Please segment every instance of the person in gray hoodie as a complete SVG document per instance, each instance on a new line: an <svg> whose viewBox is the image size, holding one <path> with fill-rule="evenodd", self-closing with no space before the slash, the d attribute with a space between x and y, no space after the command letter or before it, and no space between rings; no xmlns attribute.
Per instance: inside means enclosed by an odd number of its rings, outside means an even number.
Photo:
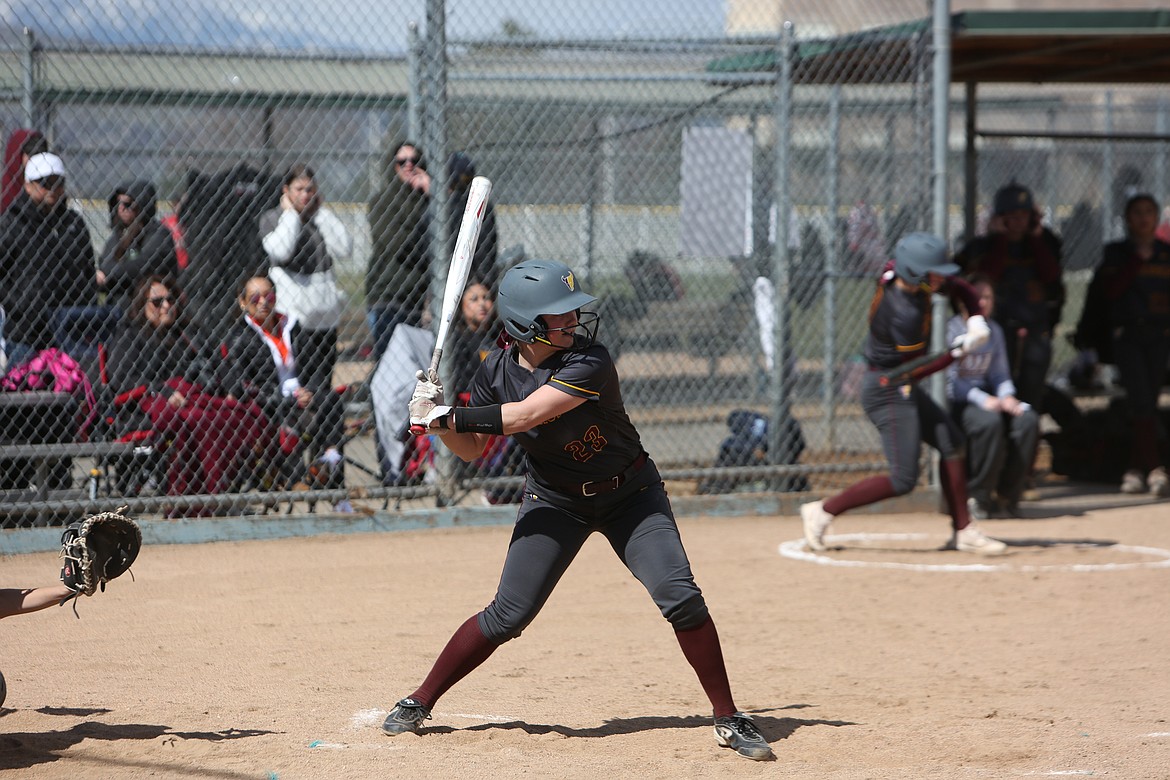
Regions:
<svg viewBox="0 0 1170 780"><path fill-rule="evenodd" d="M97 275L98 287L105 291L107 304L119 306L125 311L138 283L151 275L172 278L178 274L178 268L174 240L170 232L161 224L156 215L156 189L150 181L135 180L119 185L107 200L112 231L101 253Z"/></svg>

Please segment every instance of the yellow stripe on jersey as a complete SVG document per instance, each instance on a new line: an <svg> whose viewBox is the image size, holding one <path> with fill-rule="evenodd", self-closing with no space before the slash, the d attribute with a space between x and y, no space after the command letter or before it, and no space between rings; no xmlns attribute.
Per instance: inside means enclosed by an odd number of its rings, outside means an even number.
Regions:
<svg viewBox="0 0 1170 780"><path fill-rule="evenodd" d="M920 342L913 345L895 345L896 352L908 352L921 350L925 349L925 342Z"/></svg>
<svg viewBox="0 0 1170 780"><path fill-rule="evenodd" d="M599 396L600 393L573 385L553 377L548 381L554 382L584 393L595 396Z"/></svg>

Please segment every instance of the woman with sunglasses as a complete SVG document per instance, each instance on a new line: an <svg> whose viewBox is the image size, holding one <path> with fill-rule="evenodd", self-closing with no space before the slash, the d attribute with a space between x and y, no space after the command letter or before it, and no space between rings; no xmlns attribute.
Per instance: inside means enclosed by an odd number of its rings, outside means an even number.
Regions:
<svg viewBox="0 0 1170 780"><path fill-rule="evenodd" d="M182 315L182 292L171 279L151 275L139 283L109 353L107 374L115 411L115 434L125 440L146 440L165 452L168 459L166 483L167 495L197 495L226 493L241 475L254 448L265 446L270 435L266 418L256 404L241 403L216 395L214 351L208 347L200 331ZM215 513L215 508L176 508L175 514L201 515Z"/></svg>
<svg viewBox="0 0 1170 780"><path fill-rule="evenodd" d="M239 325L229 337L222 372L222 384L230 397L258 404L280 432L276 442L285 460L279 470L284 479L295 480L299 475L301 457L306 448L313 459L307 477L310 487L337 489L344 487L343 455L344 411L340 396L329 388L311 388L302 383L299 358L305 346L306 336L298 321L277 311L277 292L268 276L256 275L246 280L237 301L243 315ZM340 512L353 512L349 502L342 499L335 502L334 509Z"/></svg>
<svg viewBox="0 0 1170 780"><path fill-rule="evenodd" d="M394 329L398 324L419 325L429 282L429 272L426 213L430 199L431 181L421 149L412 141L402 141L388 160L385 186L369 201L368 213L372 250L365 281L369 328L374 342L374 358L375 364L388 346Z"/></svg>
<svg viewBox="0 0 1170 780"><path fill-rule="evenodd" d="M605 347L595 342L597 315L580 311L597 300L580 289L570 268L556 261L530 260L510 268L501 281L496 305L507 336L483 361L472 382L469 407L445 407L442 386L420 378L409 408L412 427L429 428L458 457L467 461L477 458L492 435L510 435L525 452L529 472L495 600L459 627L419 688L396 704L382 726L388 736L419 731L439 697L530 624L590 535L601 532L624 565L645 587L668 623L713 707L715 740L751 760L771 760L775 755L750 718L734 704L716 628L691 570L661 477L626 412L613 359Z"/></svg>

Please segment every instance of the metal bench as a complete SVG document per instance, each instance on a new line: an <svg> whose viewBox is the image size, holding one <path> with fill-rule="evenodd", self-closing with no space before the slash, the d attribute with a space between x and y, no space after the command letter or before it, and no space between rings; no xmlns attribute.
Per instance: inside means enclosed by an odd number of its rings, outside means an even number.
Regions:
<svg viewBox="0 0 1170 780"><path fill-rule="evenodd" d="M50 473L53 465L63 459L88 457L99 458L108 456L132 454L136 448L133 442L93 442L0 444L0 461L11 459L25 459L33 462L36 470L32 489L0 490L0 515L38 511L37 525L47 524L47 512L28 505L45 502L52 498L96 498L84 490L50 490Z"/></svg>

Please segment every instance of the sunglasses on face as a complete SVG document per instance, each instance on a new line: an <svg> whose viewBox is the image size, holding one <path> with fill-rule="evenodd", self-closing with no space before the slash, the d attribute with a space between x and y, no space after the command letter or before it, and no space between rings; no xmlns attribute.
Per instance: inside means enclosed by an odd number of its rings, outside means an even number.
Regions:
<svg viewBox="0 0 1170 780"><path fill-rule="evenodd" d="M406 157L395 158L395 163L402 166L409 164L417 165L421 158L418 156L410 156Z"/></svg>
<svg viewBox="0 0 1170 780"><path fill-rule="evenodd" d="M269 291L265 293L259 293L251 295L247 300L253 305L258 305L262 302L265 302L271 305L276 302L276 295L275 291Z"/></svg>
<svg viewBox="0 0 1170 780"><path fill-rule="evenodd" d="M47 176L41 179L35 181L42 188L50 190L64 187L65 181L63 177L57 176Z"/></svg>
<svg viewBox="0 0 1170 780"><path fill-rule="evenodd" d="M161 308L164 304L169 305L174 305L176 299L172 296L168 295L166 296L162 296L149 298L148 301L151 305Z"/></svg>
<svg viewBox="0 0 1170 780"><path fill-rule="evenodd" d="M120 208L124 208L130 210L136 209L136 203L132 200L119 200L116 205Z"/></svg>

